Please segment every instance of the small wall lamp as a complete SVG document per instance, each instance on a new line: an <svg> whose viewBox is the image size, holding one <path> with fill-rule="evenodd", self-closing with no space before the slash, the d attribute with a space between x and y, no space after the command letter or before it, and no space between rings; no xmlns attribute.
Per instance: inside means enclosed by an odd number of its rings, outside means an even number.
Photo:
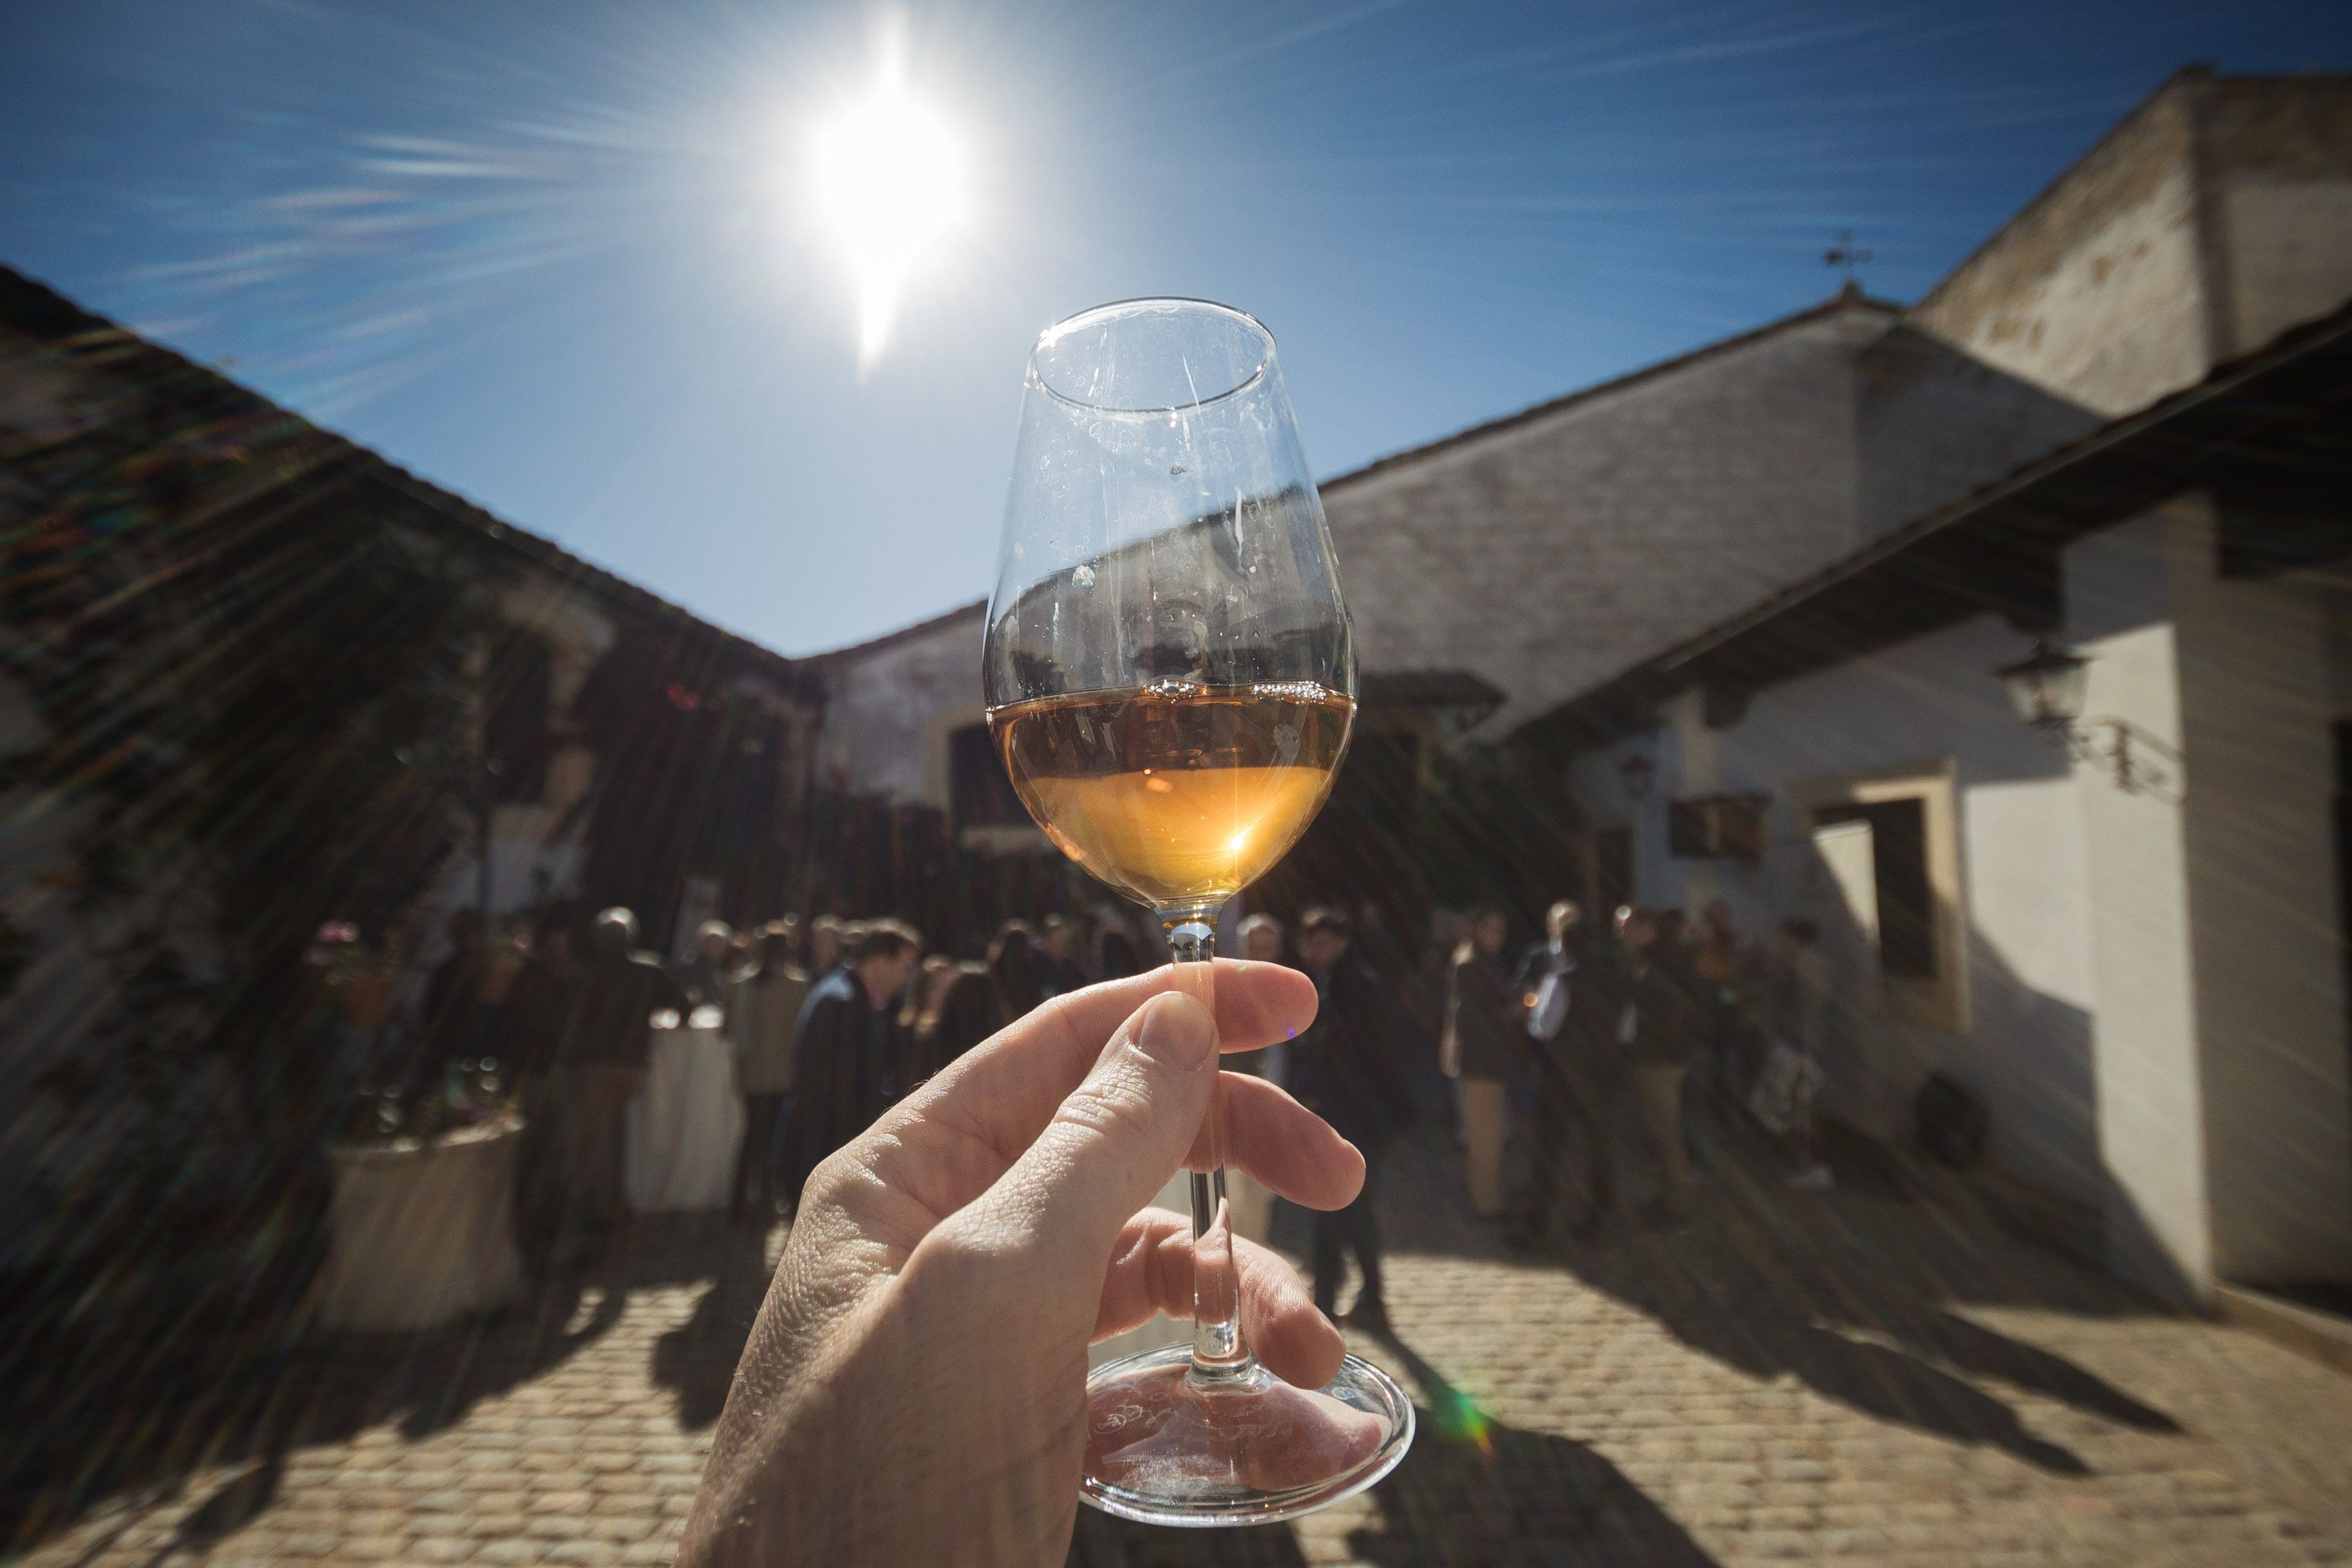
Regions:
<svg viewBox="0 0 2352 1568"><path fill-rule="evenodd" d="M2048 640L2037 640L2025 658L1995 669L2021 721L2063 746L2074 758L2101 768L2124 793L2152 793L2178 799L2174 787L2181 758L2176 748L2121 718L2081 719L2086 695L2088 658Z"/></svg>
<svg viewBox="0 0 2352 1568"><path fill-rule="evenodd" d="M2021 720L2040 730L2064 729L2080 717L2084 701L2088 660L2084 656L2045 640L2037 640L2025 658L1995 670Z"/></svg>

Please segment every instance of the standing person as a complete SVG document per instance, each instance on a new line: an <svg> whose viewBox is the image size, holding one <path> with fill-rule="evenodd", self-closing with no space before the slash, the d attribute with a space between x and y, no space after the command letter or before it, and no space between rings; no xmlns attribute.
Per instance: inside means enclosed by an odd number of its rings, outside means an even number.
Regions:
<svg viewBox="0 0 2352 1568"><path fill-rule="evenodd" d="M1282 922L1271 914L1260 912L1244 917L1238 928L1240 956L1251 963L1284 963L1285 931ZM1225 1062L1226 1069L1253 1072L1280 1085L1286 1083L1289 1042L1277 1041L1262 1051L1235 1056Z"/></svg>
<svg viewBox="0 0 2352 1568"><path fill-rule="evenodd" d="M832 973L840 962L843 945L844 921L836 915L826 913L816 916L810 923L807 935L808 950L805 970L814 982L820 982Z"/></svg>
<svg viewBox="0 0 2352 1568"><path fill-rule="evenodd" d="M1052 914L1044 921L1039 940L1039 975L1045 996L1065 994L1082 988L1087 983L1073 957L1076 931L1070 920L1060 914Z"/></svg>
<svg viewBox="0 0 2352 1568"><path fill-rule="evenodd" d="M1782 922L1780 950L1770 983L1768 1005L1769 1054L1750 1101L1760 1121L1781 1138L1793 1162L1787 1184L1801 1189L1826 1190L1834 1185L1833 1173L1821 1156L1815 1134L1813 1106L1822 1082L1830 1003L1828 962L1820 950L1818 927L1811 919L1792 918Z"/></svg>
<svg viewBox="0 0 2352 1568"><path fill-rule="evenodd" d="M511 1080L522 1087L543 1081L565 1065L583 973L577 940L578 911L561 906L548 910L540 919L535 937L502 1005L500 1023L502 1051Z"/></svg>
<svg viewBox="0 0 2352 1568"><path fill-rule="evenodd" d="M581 981L573 1063L573 1187L590 1226L608 1230L624 1219L623 1171L625 1109L641 1083L649 1048L649 1021L656 1009L680 1006L684 999L656 957L637 948L638 926L632 910L614 906L595 916L591 957Z"/></svg>
<svg viewBox="0 0 2352 1568"><path fill-rule="evenodd" d="M1467 935L1465 918L1458 911L1437 906L1430 911L1428 942L1403 990L1405 1003L1428 1038L1443 1040L1446 1033L1446 1002L1452 959Z"/></svg>
<svg viewBox="0 0 2352 1568"><path fill-rule="evenodd" d="M1378 900L1365 898L1358 902L1350 942L1360 960L1393 990L1410 966L1406 952L1389 925L1386 911Z"/></svg>
<svg viewBox="0 0 2352 1568"><path fill-rule="evenodd" d="M1007 1020L998 998L995 984L983 964L949 961L938 973L926 974L927 990L925 1005L913 1026L908 1087L924 1081L1003 1027Z"/></svg>
<svg viewBox="0 0 2352 1568"><path fill-rule="evenodd" d="M1314 1301L1328 1315L1333 1315L1346 1252L1354 1252L1360 1276L1360 1289L1347 1321L1377 1332L1387 1329L1375 1206L1378 1173L1391 1143L1412 1124L1412 1110L1402 1056L1409 1022L1381 981L1352 947L1349 922L1338 910L1318 907L1301 917L1299 952L1320 998L1316 1021L1293 1045L1292 1095L1359 1147L1365 1161L1364 1186L1354 1201L1340 1210L1313 1215Z"/></svg>
<svg viewBox="0 0 2352 1568"><path fill-rule="evenodd" d="M417 1049L411 1068L414 1079L425 1085L438 1084L446 1063L475 1054L474 1046L480 1028L488 963L484 924L479 913L469 907L452 910L443 928L451 950L429 974L417 1010Z"/></svg>
<svg viewBox="0 0 2352 1568"><path fill-rule="evenodd" d="M1442 1064L1448 1077L1458 1081L1467 1146L1468 1187L1474 1210L1480 1218L1497 1218L1505 1215L1504 1157L1508 1128L1507 1083L1525 1063L1527 1039L1519 1025L1517 999L1500 961L1508 926L1501 910L1490 906L1478 909L1470 921L1469 935L1455 951L1449 969Z"/></svg>
<svg viewBox="0 0 2352 1568"><path fill-rule="evenodd" d="M1001 1006L1007 1019L1022 1017L1043 1003L1045 994L1032 930L1024 921L1008 920L1002 925L989 949L987 965L996 985Z"/></svg>
<svg viewBox="0 0 2352 1568"><path fill-rule="evenodd" d="M1598 964L1590 963L1578 938L1582 914L1576 902L1561 900L1547 911L1547 941L1528 952L1517 976L1529 1042L1532 1171L1509 1240L1517 1247L1535 1247L1546 1240L1557 1217L1571 1143L1580 1144L1584 1157L1584 1211L1573 1224L1578 1230L1589 1230L1610 1210L1612 1196L1612 1163L1605 1131L1608 1121L1610 1043L1604 1019L1609 992Z"/></svg>
<svg viewBox="0 0 2352 1568"><path fill-rule="evenodd" d="M1117 980L1139 973L1143 967L1139 948L1134 939L1131 917L1125 910L1107 906L1102 918L1097 967L1104 980Z"/></svg>
<svg viewBox="0 0 2352 1568"><path fill-rule="evenodd" d="M724 921L713 920L704 921L697 930L694 945L689 952L671 967L672 977L690 1008L710 1005L725 1007L732 983L738 978L732 930Z"/></svg>
<svg viewBox="0 0 2352 1568"><path fill-rule="evenodd" d="M1654 1150L1661 1171L1656 1207L1661 1224L1677 1229L1687 1223L1691 1173L1683 1128L1682 1093L1696 1039L1686 981L1676 972L1684 967L1677 943L1670 939L1658 918L1638 910L1631 911L1621 925L1625 961L1616 1036L1633 1085L1644 1131Z"/></svg>
<svg viewBox="0 0 2352 1568"><path fill-rule="evenodd" d="M1729 1135L1735 1108L1752 1085L1759 1065L1753 1011L1758 964L1750 944L1740 937L1727 901L1716 898L1703 907L1691 963L1712 1022L1701 1059L1709 1080L1704 1099L1717 1140Z"/></svg>
<svg viewBox="0 0 2352 1568"><path fill-rule="evenodd" d="M798 945L797 920L788 915L761 931L752 971L736 984L729 1010L730 1035L737 1055L739 1084L746 1107L746 1130L734 1179L730 1209L732 1218L757 1217L763 1225L774 1217L780 1195L778 1175L783 1131L789 1127L795 1081L795 1038L799 1016L812 986L811 979L793 960Z"/></svg>
<svg viewBox="0 0 2352 1568"><path fill-rule="evenodd" d="M901 1014L901 1024L920 1034L927 1019L935 1019L943 1003L951 980L959 966L956 960L945 953L932 953L923 958L908 988Z"/></svg>
<svg viewBox="0 0 2352 1568"><path fill-rule="evenodd" d="M910 927L896 920L885 919L854 925L844 932L845 963L813 984L796 1030L793 1156L790 1185L796 1195L816 1165L859 1133L898 1100L907 1088L904 1033L898 1019L899 995L913 976L921 941Z"/></svg>
<svg viewBox="0 0 2352 1568"><path fill-rule="evenodd" d="M1647 954L1664 990L1666 1027L1685 1066L1680 1121L1687 1167L1693 1183L1705 1181L1721 1152L1722 1125L1715 1113L1719 1087L1715 1051L1718 1022L1708 984L1700 977L1696 964L1697 950L1684 910L1671 906L1655 915L1655 935Z"/></svg>
<svg viewBox="0 0 2352 1568"><path fill-rule="evenodd" d="M560 1155L564 1146L566 1090L571 1082L570 1062L583 974L574 937L579 913L563 906L546 910L524 963L509 988L501 1014L502 1045L524 1121L518 1145L516 1207L519 1220L536 1249L541 1223L552 1218L561 1196Z"/></svg>

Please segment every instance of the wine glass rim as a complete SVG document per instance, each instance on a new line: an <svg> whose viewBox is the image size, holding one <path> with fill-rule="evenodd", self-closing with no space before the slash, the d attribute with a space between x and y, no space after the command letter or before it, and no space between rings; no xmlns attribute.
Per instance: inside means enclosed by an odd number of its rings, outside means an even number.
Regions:
<svg viewBox="0 0 2352 1568"><path fill-rule="evenodd" d="M1151 416L1213 405L1247 392L1263 381L1276 354L1275 335L1260 320L1245 310L1211 300L1181 296L1142 296L1104 302L1083 310L1050 325L1041 333L1033 348L1029 368L1030 378L1051 397L1069 406L1113 416ZM1235 320L1256 332L1265 349L1252 373L1226 390L1188 403L1138 406L1097 403L1065 393L1037 370L1038 353L1052 342L1096 319L1148 306L1185 307L1215 313Z"/></svg>

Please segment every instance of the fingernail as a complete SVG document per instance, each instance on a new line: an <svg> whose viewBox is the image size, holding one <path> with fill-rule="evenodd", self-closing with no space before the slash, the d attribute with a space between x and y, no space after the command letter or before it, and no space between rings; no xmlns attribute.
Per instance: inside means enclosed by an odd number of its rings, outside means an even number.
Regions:
<svg viewBox="0 0 2352 1568"><path fill-rule="evenodd" d="M1216 1045L1214 1021L1207 1010L1191 997L1171 993L1153 998L1141 1011L1134 1033L1135 1045L1147 1056L1178 1070L1195 1071L1212 1056Z"/></svg>

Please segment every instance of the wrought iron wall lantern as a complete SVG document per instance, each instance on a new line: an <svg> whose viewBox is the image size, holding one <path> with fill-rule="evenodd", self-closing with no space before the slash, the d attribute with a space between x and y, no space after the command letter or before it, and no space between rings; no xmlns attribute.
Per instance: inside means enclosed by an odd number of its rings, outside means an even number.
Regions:
<svg viewBox="0 0 2352 1568"><path fill-rule="evenodd" d="M2181 753L2168 743L2119 717L2082 718L2087 685L2087 657L2049 640L2037 640L2026 658L1992 672L2000 679L2020 720L2063 748L2074 758L2102 769L2124 793L2147 793L2176 799Z"/></svg>

